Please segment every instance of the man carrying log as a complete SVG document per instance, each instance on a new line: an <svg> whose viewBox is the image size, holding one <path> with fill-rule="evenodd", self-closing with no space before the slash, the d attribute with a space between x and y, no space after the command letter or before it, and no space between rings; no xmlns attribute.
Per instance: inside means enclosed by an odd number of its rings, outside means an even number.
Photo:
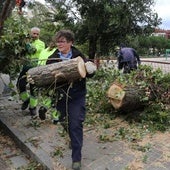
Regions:
<svg viewBox="0 0 170 170"><path fill-rule="evenodd" d="M137 64L140 65L141 63L140 58L136 51L135 50L135 49L128 47L125 46L125 44L121 44L120 47L120 49L118 53L118 68L119 70L123 69L123 73L130 73L130 71L137 69Z"/></svg>
<svg viewBox="0 0 170 170"><path fill-rule="evenodd" d="M56 108L60 115L59 120L65 129L68 133L71 140L70 144L72 149L72 170L80 170L81 166L83 138L83 123L85 118L86 110L85 106L86 88L86 77L92 77L96 70L96 65L92 62L87 60L83 54L79 50L73 46L74 38L74 34L69 30L61 30L55 35L55 39L57 48L52 55L48 58L46 66L39 66L41 67L31 69L28 73L30 82L34 82L31 80L34 80L35 85L41 86L45 85L47 86L50 82L56 81L53 83L56 93ZM45 116L40 115L44 118Z"/></svg>

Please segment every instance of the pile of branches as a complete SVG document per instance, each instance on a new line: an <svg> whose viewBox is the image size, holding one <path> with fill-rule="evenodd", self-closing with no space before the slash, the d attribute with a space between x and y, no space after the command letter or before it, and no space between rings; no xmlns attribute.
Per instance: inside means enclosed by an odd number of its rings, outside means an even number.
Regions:
<svg viewBox="0 0 170 170"><path fill-rule="evenodd" d="M100 109L102 102L105 106L107 101L108 102L107 98L106 93L111 85L115 82L118 84L120 84L125 87L126 86L135 86L139 88L140 89L144 90L144 92L142 96L140 96L140 100L144 102L144 101L150 104L155 103L162 103L165 105L169 105L170 103L170 75L169 73L165 74L159 69L155 70L150 66L145 65L141 65L139 69L129 74L124 74L119 71L115 69L105 68L99 68L94 77L88 81L88 92L89 104L92 105L93 101L92 102L92 98L94 101L99 103ZM94 107L96 111L96 106L94 106Z"/></svg>
<svg viewBox="0 0 170 170"><path fill-rule="evenodd" d="M145 91L140 96L140 101L146 104L142 109L129 112L126 115L130 116L133 120L135 117L135 122L140 122L148 126L148 127L152 126L154 130L159 130L163 131L170 126L170 107L169 109L170 102L170 74L165 74L159 69L155 70L150 66L145 65L141 65L139 69L129 74L124 74L116 69L105 68L101 68L97 71L95 76L87 81L87 87L88 91L87 96L87 110L89 114L98 114L107 115L113 117L117 115L122 115L121 111L114 109L114 108L109 101L107 96L107 92L111 85L115 82L125 87L128 85L135 86Z"/></svg>

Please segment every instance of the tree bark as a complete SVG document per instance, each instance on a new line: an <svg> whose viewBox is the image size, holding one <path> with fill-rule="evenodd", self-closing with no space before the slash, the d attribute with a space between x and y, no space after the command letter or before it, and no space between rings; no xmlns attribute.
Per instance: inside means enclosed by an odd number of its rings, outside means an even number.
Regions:
<svg viewBox="0 0 170 170"><path fill-rule="evenodd" d="M71 82L85 77L86 75L85 63L81 57L78 57L73 59L64 61L63 62L59 62L52 64L41 66L35 67L28 70L28 74L34 81L35 85L39 87L43 87L49 85L55 84L56 83L60 83Z"/></svg>
<svg viewBox="0 0 170 170"><path fill-rule="evenodd" d="M123 87L123 86L119 84L113 83L110 87L108 91L107 90L107 95L110 101L110 102L116 110L120 110L125 112L129 112L141 108L145 105L145 103L141 101L141 95L142 97L145 93L144 90L141 89L137 87L133 86L127 86Z"/></svg>
<svg viewBox="0 0 170 170"><path fill-rule="evenodd" d="M2 4L1 3L2 6L2 11L0 11L0 35L1 37L4 23L5 19L6 20L8 16L10 16L12 10L15 6L15 0L10 1L12 0L6 0L4 3L4 5ZM2 3L4 2L1 2Z"/></svg>
<svg viewBox="0 0 170 170"><path fill-rule="evenodd" d="M97 39L96 35L92 35L90 36L89 37L89 57L90 59L94 59L95 58L96 50Z"/></svg>

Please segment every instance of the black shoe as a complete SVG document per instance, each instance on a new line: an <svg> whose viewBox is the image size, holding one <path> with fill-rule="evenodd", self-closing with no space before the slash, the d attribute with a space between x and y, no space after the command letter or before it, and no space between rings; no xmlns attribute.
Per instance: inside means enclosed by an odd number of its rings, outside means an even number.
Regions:
<svg viewBox="0 0 170 170"><path fill-rule="evenodd" d="M58 124L59 120L57 119L53 119L52 122L54 125Z"/></svg>
<svg viewBox="0 0 170 170"><path fill-rule="evenodd" d="M39 117L41 120L45 120L46 119L46 115L47 109L44 107L42 106L40 107L38 113L39 111Z"/></svg>
<svg viewBox="0 0 170 170"><path fill-rule="evenodd" d="M21 107L21 110L26 110L27 109L29 104L29 100L27 100L24 102L23 103Z"/></svg>
<svg viewBox="0 0 170 170"><path fill-rule="evenodd" d="M72 169L75 170L81 170L81 162L73 162L72 165Z"/></svg>
<svg viewBox="0 0 170 170"><path fill-rule="evenodd" d="M38 117L37 113L36 108L29 108L31 117L34 119L36 119Z"/></svg>

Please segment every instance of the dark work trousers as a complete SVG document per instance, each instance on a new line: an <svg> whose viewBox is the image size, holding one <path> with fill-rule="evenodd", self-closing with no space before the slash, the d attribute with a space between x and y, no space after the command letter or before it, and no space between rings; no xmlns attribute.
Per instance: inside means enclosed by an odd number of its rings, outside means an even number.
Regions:
<svg viewBox="0 0 170 170"><path fill-rule="evenodd" d="M132 71L137 69L137 65L135 64L132 65L131 62L120 62L118 65L118 69L121 70L119 69L123 69L123 73L126 73L124 74L129 73Z"/></svg>
<svg viewBox="0 0 170 170"><path fill-rule="evenodd" d="M28 91L26 89L27 84L28 84L26 76L27 71L31 68L33 67L30 66L23 66L23 68L19 75L16 86L17 86L17 88L19 92L19 94L23 92L24 92ZM30 86L30 95L35 96L34 92L35 86L31 84L29 84Z"/></svg>
<svg viewBox="0 0 170 170"><path fill-rule="evenodd" d="M74 97L72 98L68 97L68 103L66 97L64 97L60 100L57 103L57 109L61 114L61 122L65 120L66 122L67 120L67 115L68 117L68 122L65 123L68 123L68 128L69 136L71 140L72 154L72 161L74 162L81 161L82 154L81 156L81 154L83 142L83 124L85 117L85 112L86 114L85 107L85 95L81 95L81 96L74 98Z"/></svg>

